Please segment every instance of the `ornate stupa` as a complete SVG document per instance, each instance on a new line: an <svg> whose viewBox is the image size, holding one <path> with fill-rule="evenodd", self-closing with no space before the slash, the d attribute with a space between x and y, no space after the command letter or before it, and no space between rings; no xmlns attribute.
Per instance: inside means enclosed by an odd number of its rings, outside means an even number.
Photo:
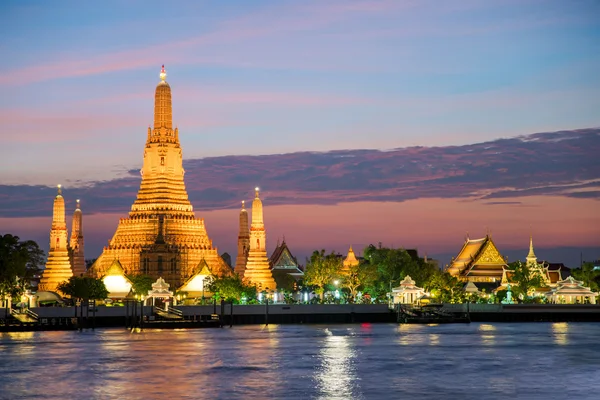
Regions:
<svg viewBox="0 0 600 400"><path fill-rule="evenodd" d="M84 254L84 242L82 220L82 213L80 207L80 200L76 199L76 208L73 215L70 241L69 246L71 250L71 262L73 275L80 276L86 272L86 268Z"/></svg>
<svg viewBox="0 0 600 400"><path fill-rule="evenodd" d="M127 275L138 273L147 274L157 279L162 277L174 287L178 287L190 277L203 259L214 275L232 274L231 269L219 255L207 233L203 219L196 218L185 187L181 148L177 128L173 129L172 117L171 89L166 80L166 73L163 65L155 92L154 117L154 127L148 129L141 173L141 185L128 217L120 219L116 232L103 252L88 272L92 276L102 277L115 259L119 261Z"/></svg>
<svg viewBox="0 0 600 400"><path fill-rule="evenodd" d="M38 291L47 291L56 292L58 284L69 279L73 275L69 255L67 239L68 237L65 216L65 204L61 189L61 185L58 185L58 192L54 200L52 225L50 235L50 242L47 262L38 286Z"/></svg>
<svg viewBox="0 0 600 400"><path fill-rule="evenodd" d="M250 231L250 248L246 265L246 269L244 275L251 283L256 285L260 291L267 290L276 290L276 284L271 271L269 261L266 250L266 233L263 220L263 212L262 203L259 197L259 188L255 188L255 197L252 204L252 219Z"/></svg>
<svg viewBox="0 0 600 400"><path fill-rule="evenodd" d="M248 214L245 208L245 201L242 201L242 207L240 211L239 222L238 249L234 271L241 277L244 277L244 273L246 268L250 243L250 233L248 225Z"/></svg>
<svg viewBox="0 0 600 400"><path fill-rule="evenodd" d="M351 267L358 265L359 263L358 259L357 259L353 250L352 246L350 246L348 253L346 257L343 261L342 268L342 272L347 273Z"/></svg>

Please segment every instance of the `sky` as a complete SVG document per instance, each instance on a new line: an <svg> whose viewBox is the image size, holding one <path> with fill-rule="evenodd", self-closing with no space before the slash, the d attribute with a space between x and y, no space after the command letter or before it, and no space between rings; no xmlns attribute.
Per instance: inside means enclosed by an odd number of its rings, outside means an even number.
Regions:
<svg viewBox="0 0 600 400"><path fill-rule="evenodd" d="M59 183L90 206L86 224L87 255L94 256L111 237L120 216L125 216L136 192L146 132L153 119L153 94L161 64L165 64L173 94L173 120L180 130L191 200L206 220L208 231L222 251L235 252L238 199L250 198L254 185L265 188L265 220L271 223L270 248L283 234L301 259L316 247L345 251L350 241L358 247L375 242L418 249L445 258L459 251L467 231L478 237L492 229L500 249L517 257L527 246L530 233L558 262L600 257L598 146L600 118L600 6L597 1L490 0L431 1L201 1L168 3L147 1L99 2L4 2L0 23L2 62L0 116L3 125L0 155L0 230L38 239L46 247L54 186ZM307 156L316 152L381 149L353 169L327 159L327 169L317 169L320 161ZM525 171L496 164L503 158L469 154L479 142L501 147L497 152L516 151L533 158ZM432 179L428 171L402 175L406 158L419 165L431 164L445 184ZM370 162L383 162L387 155L396 157L385 172L385 188L377 186ZM238 166L238 180L224 174L225 168L203 168L220 160ZM530 136L544 145L538 149L525 139L515 142L498 141L547 132L563 132L557 136ZM453 170L455 150L467 158L453 177L442 174ZM389 150L417 148L430 149L424 156ZM489 204L489 193L511 198ZM284 166L288 172L286 177L267 174ZM357 182L350 193L337 182ZM263 162L271 168L248 174ZM553 170L554 159L560 159L561 171ZM507 175L521 179L519 184L503 178ZM501 180L494 171L509 170ZM292 169L290 159L303 168ZM486 167L487 174L474 174Z"/></svg>

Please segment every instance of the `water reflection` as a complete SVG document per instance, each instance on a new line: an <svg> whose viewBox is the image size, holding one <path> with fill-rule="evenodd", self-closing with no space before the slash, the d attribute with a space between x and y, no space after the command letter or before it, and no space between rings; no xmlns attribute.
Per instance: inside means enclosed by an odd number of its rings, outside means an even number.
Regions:
<svg viewBox="0 0 600 400"><path fill-rule="evenodd" d="M492 325L488 324L482 324L478 327L480 332L483 345L488 346L494 346L496 342L495 339L495 335L496 327Z"/></svg>
<svg viewBox="0 0 600 400"><path fill-rule="evenodd" d="M326 399L340 399L359 398L360 396L353 363L354 353L349 344L349 336L338 336L328 335L326 339L320 355L321 361L321 367L316 378L319 383L320 394L319 398Z"/></svg>
<svg viewBox="0 0 600 400"><path fill-rule="evenodd" d="M399 324L398 331L400 334L398 341L399 344L404 345L415 345L419 344L424 343L426 338L422 331L428 327L417 324Z"/></svg>
<svg viewBox="0 0 600 400"><path fill-rule="evenodd" d="M562 323L553 323L552 325L552 329L554 337L554 340L555 344L560 345L567 345L568 343L568 332L569 328L568 323L564 322Z"/></svg>

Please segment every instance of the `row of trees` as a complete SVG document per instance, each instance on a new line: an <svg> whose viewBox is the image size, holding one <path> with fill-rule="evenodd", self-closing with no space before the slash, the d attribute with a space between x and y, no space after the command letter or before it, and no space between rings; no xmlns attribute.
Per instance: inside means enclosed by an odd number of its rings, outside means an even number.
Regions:
<svg viewBox="0 0 600 400"><path fill-rule="evenodd" d="M44 251L40 249L36 242L29 240L25 241L21 241L19 237L10 234L0 235L0 299L4 300L9 297L12 298L18 298L29 288L30 282L35 276L40 273L45 261L45 255Z"/></svg>

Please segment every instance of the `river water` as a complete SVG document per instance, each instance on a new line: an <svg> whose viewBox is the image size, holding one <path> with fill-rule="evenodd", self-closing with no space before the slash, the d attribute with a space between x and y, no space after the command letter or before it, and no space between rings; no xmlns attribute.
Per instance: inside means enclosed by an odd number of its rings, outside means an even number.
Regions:
<svg viewBox="0 0 600 400"><path fill-rule="evenodd" d="M84 332L0 333L0 399L387 399L508 399L600 399L600 323L564 323L482 324L474 323L442 325L398 325L390 324L242 326L219 329L127 331L123 329L102 329Z"/></svg>

